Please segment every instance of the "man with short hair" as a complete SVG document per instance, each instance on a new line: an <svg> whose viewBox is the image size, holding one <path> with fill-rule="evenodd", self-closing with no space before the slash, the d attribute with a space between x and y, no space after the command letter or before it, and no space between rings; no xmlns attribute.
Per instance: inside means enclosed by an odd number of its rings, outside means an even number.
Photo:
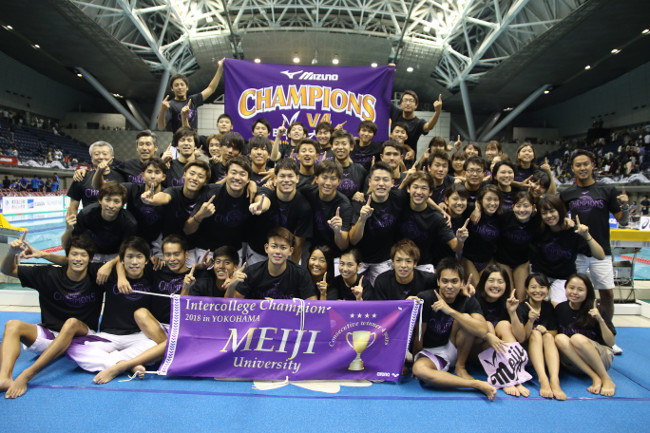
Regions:
<svg viewBox="0 0 650 433"><path fill-rule="evenodd" d="M375 296L377 300L394 300L415 299L417 294L423 291L436 287L436 282L435 277L432 273L421 271L416 269L420 258L420 253L419 249L415 243L409 239L403 239L392 245L390 253L393 269L385 272L379 275L374 282Z"/></svg>
<svg viewBox="0 0 650 433"><path fill-rule="evenodd" d="M272 161L276 161L284 157L289 157L292 151L296 151L300 141L308 137L309 132L306 126L300 122L294 122L289 125L288 129L284 127L284 124L278 129L278 133L273 145L270 157ZM289 141L289 143L280 143L281 137L286 130Z"/></svg>
<svg viewBox="0 0 650 433"><path fill-rule="evenodd" d="M431 192L431 197L437 204L444 203L445 189L454 183L454 178L448 174L450 165L450 158L447 152L439 150L436 150L432 152L427 161L427 169L433 181Z"/></svg>
<svg viewBox="0 0 650 433"><path fill-rule="evenodd" d="M478 302L474 297L468 297L461 292L464 275L462 266L455 258L446 258L441 261L436 268L438 275L437 284L439 290L429 289L417 295L424 301L422 308L422 328L413 335L422 335L422 338L415 337L413 345L415 354L413 369L414 376L436 387L449 388L473 388L484 393L491 402L498 391L487 382L474 379L465 374L459 375L453 374L448 371L456 362L458 355L458 347L468 342L464 335L472 335L481 339L487 332L488 327Z"/></svg>
<svg viewBox="0 0 650 433"><path fill-rule="evenodd" d="M240 133L230 131L224 134L220 137L221 155L221 161L213 165L214 170L212 172L211 183L222 181L226 174L226 165L230 159L236 156L244 154L245 146L245 142Z"/></svg>
<svg viewBox="0 0 650 433"><path fill-rule="evenodd" d="M294 236L290 231L282 227L278 227L270 231L265 249L268 259L249 266L245 270L246 278L241 281L232 282L235 287L234 298L259 299L271 298L276 299L287 299L298 298L306 300L317 300L317 292L308 270L288 260L292 256Z"/></svg>
<svg viewBox="0 0 650 433"><path fill-rule="evenodd" d="M41 323L36 325L14 320L6 322L0 350L0 391L6 391L5 398L18 398L26 392L28 382L43 368L65 352L74 337L87 335L97 329L102 304L103 290L94 282L100 265L90 265L95 249L91 239L84 235L73 237L66 247L66 257L38 253L21 238L11 242L9 251L4 258L1 269L3 274L20 279L22 286L33 288L39 292L39 304L41 312ZM29 350L41 355L13 381L12 374L17 359L20 353L21 341ZM17 265L17 256L24 250L29 255L55 261L61 258L63 267L50 265Z"/></svg>
<svg viewBox="0 0 650 433"><path fill-rule="evenodd" d="M380 161L371 167L368 177L369 181L368 200L360 203L356 201L352 202L354 213L353 220L355 222L350 231L350 243L358 248L362 254L363 265L362 272L367 270L366 277L369 282L374 283L376 277L391 268L390 249L394 242L398 231L398 225L408 199L406 192L400 189L392 188L392 168L387 164Z"/></svg>
<svg viewBox="0 0 650 433"><path fill-rule="evenodd" d="M142 178L142 163L147 160L156 156L158 148L156 135L150 129L146 129L139 132L136 137L136 150L139 158L133 158L125 161L118 167L115 170L122 174L126 181L131 183L140 184L145 183Z"/></svg>
<svg viewBox="0 0 650 433"><path fill-rule="evenodd" d="M198 127L198 107L202 105L216 90L221 77L223 73L223 63L225 59L221 59L217 70L215 74L207 87L199 93L190 95L188 99L189 82L186 76L182 74L174 74L170 79L170 86L174 96L170 101L168 94L161 104L157 125L159 130L177 131L182 125L181 110L189 104L190 111L188 115L188 121L191 128L197 131Z"/></svg>
<svg viewBox="0 0 650 433"><path fill-rule="evenodd" d="M465 161L464 168L466 178L464 184L465 187L469 193L470 197L468 201L468 205L471 203L475 203L480 188L485 184L484 179L486 173L487 165L485 160L477 156L472 156Z"/></svg>
<svg viewBox="0 0 650 433"><path fill-rule="evenodd" d="M184 168L187 163L196 159L195 155L195 151L199 143L199 136L193 129L183 126L174 132L172 144L178 151L178 155L176 159L172 159L170 148L163 154L163 161L170 164L169 169L166 174L166 185L171 187L176 186L183 185L184 179Z"/></svg>
<svg viewBox="0 0 650 433"><path fill-rule="evenodd" d="M298 189L299 189L312 184L314 179L314 168L318 159L319 147L315 141L308 139L303 139L298 145L296 152L296 157L299 164L299 176Z"/></svg>
<svg viewBox="0 0 650 433"><path fill-rule="evenodd" d="M268 139L264 137L256 136L250 139L248 143L249 149L249 154L251 162L251 178L259 187L269 178L270 170L266 167L269 160L270 144Z"/></svg>
<svg viewBox="0 0 650 433"><path fill-rule="evenodd" d="M348 199L341 193L337 189L342 178L343 172L341 165L335 160L325 160L316 166L315 173L316 185L306 186L300 190L310 203L313 213L314 221L311 245L327 245L333 250L335 258L339 256L341 251L349 247L349 231L351 226L352 208Z"/></svg>
<svg viewBox="0 0 650 433"><path fill-rule="evenodd" d="M297 162L290 158L283 158L277 162L274 169L276 189L261 188L258 192L269 199L265 201L261 216L253 216L250 226L246 261L249 265L265 259L266 255L264 248L268 233L272 228L280 226L286 228L294 234L295 238L292 259L295 263L299 263L305 243L312 235L313 229L313 217L310 205L304 196L297 190L298 176L299 171Z"/></svg>
<svg viewBox="0 0 650 433"><path fill-rule="evenodd" d="M406 177L406 173L401 171L401 167L403 163L403 156L404 150L403 146L393 139L390 139L383 143L380 156L382 161L386 163L391 167L392 171L393 187L398 188Z"/></svg>
<svg viewBox="0 0 650 433"><path fill-rule="evenodd" d="M93 262L106 262L117 256L122 239L136 234L137 230L137 222L130 212L123 208L127 192L125 186L113 181L104 183L100 190L98 197L99 201L88 206L81 210L78 215L66 215L66 228L61 238L61 243L65 248L69 243L72 235L87 234L96 245L97 251L93 258Z"/></svg>
<svg viewBox="0 0 650 433"><path fill-rule="evenodd" d="M219 132L219 133L224 134L233 130L233 124L232 117L226 113L222 113L222 114L218 116L216 125Z"/></svg>
<svg viewBox="0 0 650 433"><path fill-rule="evenodd" d="M334 131L331 137L332 144L331 150L336 161L340 163L343 169L343 178L339 185L338 190L351 200L362 202L364 199L362 189L368 173L360 164L354 163L350 157L350 153L354 145L352 135L346 131L342 129Z"/></svg>
<svg viewBox="0 0 650 433"><path fill-rule="evenodd" d="M606 256L602 261L591 256L590 250L586 242L581 242L576 263L577 272L585 274L588 269L595 289L599 291L601 306L610 320L614 313L613 290L615 286L610 241L609 214L613 215L621 225L626 225L629 218L629 210L628 197L623 187L623 192L619 195L613 186L597 182L593 177L593 171L596 165L596 158L593 153L579 148L571 155L572 167L576 182L559 194L574 218L579 217L580 223L588 226L590 234L604 249Z"/></svg>
<svg viewBox="0 0 650 433"><path fill-rule="evenodd" d="M93 182L94 170L103 162L107 164L107 169L104 170L104 180L109 181L124 182L124 178L118 171L109 169L114 159L114 153L112 145L105 141L96 141L90 145L89 150L93 170L89 171L81 170L77 170L67 194L70 199L70 204L67 211L67 215L77 215L79 208L79 203L83 204L84 207L97 201L98 189L93 187Z"/></svg>
<svg viewBox="0 0 650 433"><path fill-rule="evenodd" d="M426 135L436 124L440 116L442 108L442 98L441 94L436 102L433 103L434 109L434 113L430 120L426 121L415 116L415 111L418 107L419 101L418 95L413 90L405 90L402 95L399 101L399 108L391 104L390 117L392 123L401 122L406 123L408 136L406 143L412 149L417 152L417 144L421 135Z"/></svg>

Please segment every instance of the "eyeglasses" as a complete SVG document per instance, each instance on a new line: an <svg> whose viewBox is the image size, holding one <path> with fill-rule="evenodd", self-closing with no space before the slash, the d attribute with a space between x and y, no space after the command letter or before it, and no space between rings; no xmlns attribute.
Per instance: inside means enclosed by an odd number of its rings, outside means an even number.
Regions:
<svg viewBox="0 0 650 433"><path fill-rule="evenodd" d="M484 172L484 170L478 169L470 169L465 171L468 173L471 174L480 174Z"/></svg>

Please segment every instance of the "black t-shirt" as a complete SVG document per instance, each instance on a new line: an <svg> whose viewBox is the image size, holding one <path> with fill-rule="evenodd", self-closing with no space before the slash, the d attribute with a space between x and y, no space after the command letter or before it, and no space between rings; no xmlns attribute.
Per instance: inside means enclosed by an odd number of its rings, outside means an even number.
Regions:
<svg viewBox="0 0 650 433"><path fill-rule="evenodd" d="M390 270L381 274L375 279L374 286L375 300L403 300L410 296L415 296L419 293L437 287L436 275L415 269L413 279L408 284L401 284L397 282L395 275L395 270Z"/></svg>
<svg viewBox="0 0 650 433"><path fill-rule="evenodd" d="M209 199L212 195L212 187L209 185L203 187L195 199L190 199L184 196L183 191L183 186L179 186L166 188L163 192L171 196L170 202L162 207L163 211L163 237L173 234L178 234L184 237L183 228L185 223L190 216L193 215L195 209L200 208L200 204Z"/></svg>
<svg viewBox="0 0 650 433"><path fill-rule="evenodd" d="M422 309L422 323L427 325L426 330L423 336L423 348L432 348L446 345L449 341L454 320L452 317L440 311L433 311L432 306L438 299L434 290L427 290L416 295L423 300ZM454 301L449 306L456 311L462 314L482 314L481 306L474 296L469 298L459 292Z"/></svg>
<svg viewBox="0 0 650 433"><path fill-rule="evenodd" d="M475 297L479 303L482 313L486 320L496 326L498 322L503 321L510 321L510 317L507 310L505 301L488 302L485 298L478 294Z"/></svg>
<svg viewBox="0 0 650 433"><path fill-rule="evenodd" d="M539 170L531 167L529 168L524 168L518 165L516 165L516 167L514 177L514 181L521 182L525 181L527 179L535 173L535 172Z"/></svg>
<svg viewBox="0 0 650 433"><path fill-rule="evenodd" d="M408 207L408 195L404 190L396 189L390 189L388 199L382 203L378 203L371 199L372 215L365 221L364 233L362 238L356 246L360 250L364 262L369 263L378 263L390 259L390 250L396 239L395 239L399 229L398 224L405 207ZM361 207L365 205L365 200L363 203L355 201L352 205L354 213L353 220L355 224L359 220Z"/></svg>
<svg viewBox="0 0 650 433"><path fill-rule="evenodd" d="M218 184L216 185L210 185L211 194L205 201L214 194L215 198L212 203L215 207L215 211L213 215L202 220L197 231L192 237L196 247L213 250L222 246L227 245L239 250L246 237L246 233L247 223L251 216L249 209L250 202L245 193L238 197L233 197L228 193L226 184ZM200 209L202 201L194 207L192 215L195 215Z"/></svg>
<svg viewBox="0 0 650 433"><path fill-rule="evenodd" d="M432 257L432 264L436 265L442 259L446 257L455 257L456 253L452 250L446 242L442 242L442 238L434 238L431 251ZM464 225L474 209L474 205L472 205L467 207L463 214L455 217L451 217L451 230L455 237L455 235L458 229Z"/></svg>
<svg viewBox="0 0 650 433"><path fill-rule="evenodd" d="M515 196L520 190L516 188L512 187L511 186L511 190L507 192L502 190L500 191L501 195L501 200L502 208L505 210L512 210L514 203Z"/></svg>
<svg viewBox="0 0 650 433"><path fill-rule="evenodd" d="M308 175L306 175L299 173L299 180L297 185L297 189L302 189L305 187L311 186L313 183L314 178L314 174Z"/></svg>
<svg viewBox="0 0 650 433"><path fill-rule="evenodd" d="M189 269L182 273L176 273L172 271L165 265L163 268L153 273L154 287L154 292L166 295L181 294L183 283L185 275L191 271ZM170 310L171 304L170 299L157 296L152 296L150 311L160 323L170 323ZM198 283L198 273L194 273Z"/></svg>
<svg viewBox="0 0 650 433"><path fill-rule="evenodd" d="M114 270L109 279L104 286L106 295L105 304L100 327L100 331L118 335L126 335L141 332L134 318L134 312L140 308L151 309L152 296L139 293L133 293L126 295L120 293L117 287L117 277ZM154 292L151 266L147 266L142 277L135 279L127 278L133 290L145 292Z"/></svg>
<svg viewBox="0 0 650 433"><path fill-rule="evenodd" d="M193 296L220 297L224 297L226 290L217 286L217 282L216 277L213 271L206 271L196 275L196 283L190 288L189 295Z"/></svg>
<svg viewBox="0 0 650 433"><path fill-rule="evenodd" d="M454 184L454 179L451 175L446 175L441 185L433 187L431 197L433 201L437 204L443 203L445 196L445 192L447 188Z"/></svg>
<svg viewBox="0 0 650 433"><path fill-rule="evenodd" d="M102 265L90 263L87 276L78 282L70 280L66 274L66 268L52 265L19 265L17 275L22 285L37 290L39 294L39 304L41 311L41 326L54 331L60 331L65 321L70 318L75 318L83 322L92 330L97 330L102 303L103 291L95 282L98 269Z"/></svg>
<svg viewBox="0 0 650 433"><path fill-rule="evenodd" d="M161 234L163 226L163 208L160 206L151 206L144 203L141 199L141 195L147 190L147 186L143 182L142 184L134 183L125 183L124 185L127 189L127 209L137 221L138 226L137 235L151 243Z"/></svg>
<svg viewBox="0 0 650 433"><path fill-rule="evenodd" d="M569 300L558 304L555 308L555 312L558 328L558 332L566 335L570 337L575 334L580 334L603 345L606 345L602 337L602 333L598 322L594 319L592 326L586 327L579 327L576 325L577 315L578 311L573 310L570 306ZM598 308L605 321L606 325L615 336L616 334L616 330L614 326L600 307Z"/></svg>
<svg viewBox="0 0 650 433"><path fill-rule="evenodd" d="M270 229L280 226L284 227L291 231L295 236L307 239L312 236L313 228L313 217L310 205L300 191L297 191L293 199L287 202L280 200L277 196L276 191L265 188L260 188L259 193L265 195L271 202L268 211L258 216L252 216L249 225L248 246L259 254L265 254L264 249L264 245L267 241L267 235Z"/></svg>
<svg viewBox="0 0 650 433"><path fill-rule="evenodd" d="M268 270L268 259L249 266L246 269L247 278L236 286L236 291L248 299L263 299L267 297L275 299L288 299L297 298L306 299L317 295L316 289L309 273L306 269L299 266L290 261L286 262L286 268L284 272L278 276L271 276Z"/></svg>
<svg viewBox="0 0 650 433"><path fill-rule="evenodd" d="M144 180L142 177L143 168L142 167L142 163L139 158L135 158L124 161L118 168L114 169L121 174L124 178L126 182L137 184L145 184Z"/></svg>
<svg viewBox="0 0 650 433"><path fill-rule="evenodd" d="M335 196L331 201L327 202L320 199L318 191L318 186L312 185L299 190L310 203L313 214L313 226L312 245L327 245L333 250L335 257L340 256L340 251L334 240L334 233L327 222L336 215L337 208L340 208L340 216L342 220L342 226L341 231L348 233L351 227L352 213L352 207L348 198L338 191Z"/></svg>
<svg viewBox="0 0 650 433"><path fill-rule="evenodd" d="M390 118L393 125L397 122L402 122L406 123L407 127L408 139L404 142L408 145L415 151L417 151L417 143L421 135L427 135L429 131L424 131L425 120L417 117L410 119L405 119L403 116L403 111L401 108L391 105L390 114Z"/></svg>
<svg viewBox="0 0 650 433"><path fill-rule="evenodd" d="M573 185L560 193L560 196L565 203L573 218L577 215L580 219L581 224L587 225L591 234L604 250L606 255L611 255L609 218L609 214L617 214L621 209L617 199L617 193L615 188L610 185L605 185L598 182L586 187L581 187L577 185ZM592 256L587 243L581 240L579 252L588 256Z"/></svg>
<svg viewBox="0 0 650 433"><path fill-rule="evenodd" d="M89 170L80 182L73 182L68 190L67 196L73 200L80 201L84 207L96 202L99 190L92 188L92 179L96 170ZM104 182L111 181L115 181L122 184L125 180L123 176L115 170L111 170L108 174L104 174Z"/></svg>
<svg viewBox="0 0 650 433"><path fill-rule="evenodd" d="M357 300L351 290L351 286L348 286L341 275L334 278L332 286L328 287L327 294L327 300L350 300L352 301ZM362 300L373 300L373 286L365 277L361 283L363 289L362 294ZM362 275L358 275L353 286L357 286Z"/></svg>
<svg viewBox="0 0 650 433"><path fill-rule="evenodd" d="M224 178L226 173L225 166L225 165L220 162L216 163L210 163L211 174L210 183L215 183L219 181Z"/></svg>
<svg viewBox="0 0 650 433"><path fill-rule="evenodd" d="M426 264L434 264L433 245L445 244L449 248L447 243L455 238L455 232L447 226L446 221L440 212L430 207L422 211L416 211L407 205L399 222L399 230L400 238L407 238L412 240L418 247L420 251L420 256L419 265Z"/></svg>
<svg viewBox="0 0 650 433"><path fill-rule="evenodd" d="M167 170L164 185L168 187L180 186L184 185L184 177L183 179L185 164L181 162L177 159L175 159L170 162L170 168Z"/></svg>
<svg viewBox="0 0 650 433"><path fill-rule="evenodd" d="M355 193L362 190L368 172L359 164L353 162L346 167L343 167L343 177L337 189L350 199L351 199Z"/></svg>
<svg viewBox="0 0 650 433"><path fill-rule="evenodd" d="M556 331L558 328L554 308L551 302L542 300L539 318L533 323L533 329L539 325L544 326L549 331ZM517 310L517 314L521 323L525 325L528 323L530 309L526 303L520 303Z"/></svg>
<svg viewBox="0 0 650 433"><path fill-rule="evenodd" d="M181 111L187 104L188 100L178 101L173 98L169 99L170 108L165 112L166 130L169 131L174 132L179 129L182 125ZM187 98L191 99L190 112L188 118L188 123L192 129L197 130L198 128L198 107L204 104L202 93L198 93L196 94L188 95Z"/></svg>
<svg viewBox="0 0 650 433"><path fill-rule="evenodd" d="M372 161L373 156L375 157L375 161L379 161L382 149L383 143L371 141L367 146L360 146L358 142L355 145L350 154L350 158L356 163L362 165L366 171L369 171Z"/></svg>
<svg viewBox="0 0 650 433"><path fill-rule="evenodd" d="M556 279L566 279L572 274L576 272L576 268L575 263L577 256L578 243L582 238L571 228L557 232L553 232L546 227L533 241L531 251L531 262L533 271L542 273L548 277Z"/></svg>
<svg viewBox="0 0 650 433"><path fill-rule="evenodd" d="M489 215L482 213L480 220L476 225L470 221L468 225L469 236L465 242L463 249L463 257L473 262L489 262L493 257L496 250L496 246L500 233L498 215Z"/></svg>
<svg viewBox="0 0 650 433"><path fill-rule="evenodd" d="M79 213L72 233L75 235L84 234L88 235L94 242L97 248L97 252L103 254L110 254L117 253L121 244L124 239L137 233L138 225L136 220L128 210L121 209L116 219L112 221L106 221L101 216L101 208L99 203L94 203L83 208Z"/></svg>
<svg viewBox="0 0 650 433"><path fill-rule="evenodd" d="M540 219L538 214L531 217L527 222L523 223L518 220L513 212L509 210L504 210L503 214L499 216L499 236L495 258L498 263L502 263L514 268L528 261L529 257L530 245L539 230L540 224Z"/></svg>

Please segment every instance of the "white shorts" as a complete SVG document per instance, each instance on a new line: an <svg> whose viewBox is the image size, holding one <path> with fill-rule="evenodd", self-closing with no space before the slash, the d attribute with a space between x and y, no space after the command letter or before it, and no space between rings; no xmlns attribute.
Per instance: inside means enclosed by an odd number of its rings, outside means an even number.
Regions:
<svg viewBox="0 0 650 433"><path fill-rule="evenodd" d="M423 272L427 272L433 274L435 274L434 264L423 264L415 267L416 270L419 270Z"/></svg>
<svg viewBox="0 0 650 433"><path fill-rule="evenodd" d="M251 248L248 248L246 252L246 260L247 266L266 260L269 256L265 254L260 254L256 252Z"/></svg>
<svg viewBox="0 0 650 433"><path fill-rule="evenodd" d="M66 353L67 357L76 362L82 369L92 372L101 371L115 364L120 361L125 361L134 358L148 349L157 345L154 341L147 338L145 334L141 332L132 334L122 335L113 334L101 332L97 334L74 338Z"/></svg>
<svg viewBox="0 0 650 433"><path fill-rule="evenodd" d="M432 361L436 366L437 370L442 371L448 371L456 363L457 357L457 349L450 340L446 345L430 348L425 348L416 354L415 361L416 361L421 357L426 357Z"/></svg>
<svg viewBox="0 0 650 433"><path fill-rule="evenodd" d="M25 349L33 352L39 354L45 351L46 348L52 343L54 339L58 336L59 332L51 330L40 325L35 325L37 328L37 337L35 341L30 346L22 345ZM86 335L91 335L95 334L95 331L88 329L88 334Z"/></svg>
<svg viewBox="0 0 650 433"><path fill-rule="evenodd" d="M36 325L37 329L37 337L33 344L29 346L23 345L24 348L35 353L39 354L43 352L52 342L58 334L58 332L50 330L41 326L42 325Z"/></svg>
<svg viewBox="0 0 650 433"><path fill-rule="evenodd" d="M92 263L105 263L113 259L119 255L117 253L107 254L95 253L93 256Z"/></svg>
<svg viewBox="0 0 650 433"><path fill-rule="evenodd" d="M563 302L567 300L566 295L566 291L565 287L566 283L566 280L549 278L549 282L551 283L550 288L550 301L555 304Z"/></svg>
<svg viewBox="0 0 650 433"><path fill-rule="evenodd" d="M198 263L203 259L203 257L208 250L200 248L195 248L188 251L188 257L186 261L186 266L189 268ZM238 266L245 261L246 255L246 245L238 251L239 260L239 264L235 264ZM210 257L213 257L213 250L210 250Z"/></svg>
<svg viewBox="0 0 650 433"><path fill-rule="evenodd" d="M392 269L392 262L390 259L385 261L377 263L362 263L359 273L364 273L367 280L372 284L373 284L378 275L384 272L388 271ZM336 268L338 271L338 262Z"/></svg>
<svg viewBox="0 0 650 433"><path fill-rule="evenodd" d="M613 266L611 255L606 256L602 261L593 257L589 257L578 253L576 261L576 268L578 273L586 273L588 270L592 282L596 290L609 290L615 288Z"/></svg>

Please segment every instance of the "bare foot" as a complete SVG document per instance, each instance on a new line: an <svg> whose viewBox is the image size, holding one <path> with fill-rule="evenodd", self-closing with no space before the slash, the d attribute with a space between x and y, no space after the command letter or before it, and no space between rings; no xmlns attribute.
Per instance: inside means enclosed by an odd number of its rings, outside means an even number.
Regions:
<svg viewBox="0 0 650 433"><path fill-rule="evenodd" d="M540 388L539 393L541 397L545 398L549 398L549 399L554 397L554 392L553 394L552 387L547 383L545 384L540 384Z"/></svg>
<svg viewBox="0 0 650 433"><path fill-rule="evenodd" d="M567 398L566 393L565 395L558 382L558 384L551 384L551 388L553 392L553 397L557 400L561 401L565 401Z"/></svg>
<svg viewBox="0 0 650 433"><path fill-rule="evenodd" d="M109 382L119 375L124 373L125 369L120 365L124 361L120 361L112 366L100 372L93 378L93 382L97 384L105 384Z"/></svg>
<svg viewBox="0 0 650 433"><path fill-rule="evenodd" d="M593 383L592 384L588 389L589 392L595 394L600 394L600 393L602 386L602 382L600 378L597 377L593 379Z"/></svg>
<svg viewBox="0 0 650 433"><path fill-rule="evenodd" d="M486 382L477 380L474 380L474 382L473 387L478 390L482 392L487 396L490 401L493 401L497 393L497 389Z"/></svg>
<svg viewBox="0 0 650 433"><path fill-rule="evenodd" d="M13 383L13 380L11 379L3 379L5 380L0 380L0 392L3 392L8 390Z"/></svg>
<svg viewBox="0 0 650 433"><path fill-rule="evenodd" d="M517 385L516 386L516 387L520 393L520 395L524 397L528 397L530 395L530 391L524 386L521 384Z"/></svg>
<svg viewBox="0 0 650 433"><path fill-rule="evenodd" d="M138 365L134 367L133 367L131 371L135 374L137 375L138 379L142 380L145 376L145 367L142 365Z"/></svg>
<svg viewBox="0 0 650 433"><path fill-rule="evenodd" d="M26 393L27 387L27 380L19 376L10 386L7 390L5 394L5 398L9 399L13 399L17 398L21 396Z"/></svg>
<svg viewBox="0 0 650 433"><path fill-rule="evenodd" d="M508 386L501 389L506 393L506 394L518 397L520 396L520 393L516 386Z"/></svg>
<svg viewBox="0 0 650 433"><path fill-rule="evenodd" d="M455 375L468 380L474 380L474 379L467 371L464 367L460 367L457 365L454 372Z"/></svg>
<svg viewBox="0 0 650 433"><path fill-rule="evenodd" d="M615 385L611 378L608 377L602 380L602 387L600 393L601 395L610 397L615 395Z"/></svg>

